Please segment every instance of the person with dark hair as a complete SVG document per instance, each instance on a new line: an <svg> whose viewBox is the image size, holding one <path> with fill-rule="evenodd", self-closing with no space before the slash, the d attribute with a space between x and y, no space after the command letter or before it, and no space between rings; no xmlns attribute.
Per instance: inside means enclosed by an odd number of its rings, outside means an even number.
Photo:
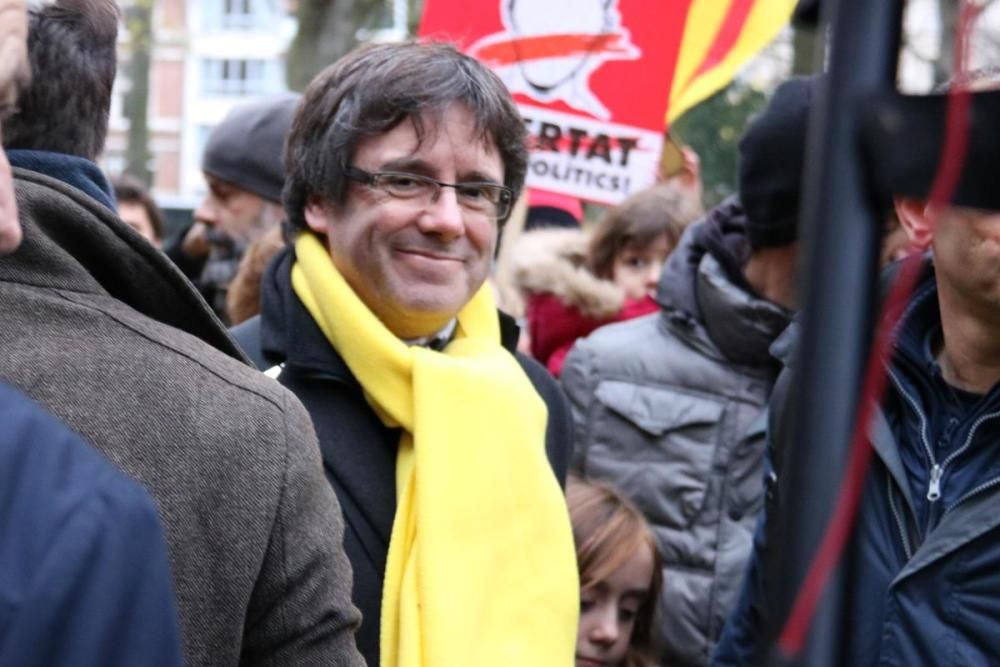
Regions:
<svg viewBox="0 0 1000 667"><path fill-rule="evenodd" d="M158 248L163 238L163 214L144 185L138 179L127 174L122 174L110 181L114 192L119 216L122 221L137 232Z"/></svg>
<svg viewBox="0 0 1000 667"><path fill-rule="evenodd" d="M56 2L42 3L29 9L28 54L33 74L33 85L26 86L19 98L16 111L2 120L3 145L12 166L24 168L56 178L80 190L107 208L114 210L114 202L109 183L95 162L103 148L108 127L112 88L116 71L116 43L119 14L116 3L109 0L61 0ZM44 76L44 85L38 84Z"/></svg>
<svg viewBox="0 0 1000 667"><path fill-rule="evenodd" d="M565 360L562 381L574 409L577 427L573 469L584 478L613 482L642 509L657 534L667 573L655 632L664 664L690 666L706 664L726 618L735 603L762 500L765 406L779 367L768 348L790 322L795 301L795 269L798 214L808 117L818 80L794 78L779 86L765 111L750 124L740 141L739 197L724 202L688 228L665 266L656 294L659 314L605 327L577 343Z"/></svg>
<svg viewBox="0 0 1000 667"><path fill-rule="evenodd" d="M15 158L14 180L24 240L16 251L0 260L0 350L0 375L88 440L122 471L146 487L161 513L175 585L184 663L192 667L236 665L362 665L352 638L360 617L350 601L350 566L343 551L341 510L322 473L316 440L307 414L292 394L254 370L200 297L164 255L126 226L114 213L110 188L92 160L102 147L84 140L82 154L67 154L82 144L71 135L74 128L87 138L108 115L118 17L112 0L56 0L30 10L29 44L33 77L23 106L1 125L18 128L16 145L32 150ZM100 111L66 125L56 122L63 107ZM117 638L111 633L107 650L136 638ZM58 632L37 639L59 647ZM151 563L131 561L126 566L140 571ZM104 656L76 664L107 664ZM131 614L122 612L118 623L127 624ZM145 657L130 664L146 664L157 659Z"/></svg>
<svg viewBox="0 0 1000 667"><path fill-rule="evenodd" d="M655 667L651 641L654 614L662 586L662 560L652 530L637 507L615 489L606 485L570 479L566 493L576 547L581 589L581 613L576 650L576 667Z"/></svg>
<svg viewBox="0 0 1000 667"><path fill-rule="evenodd" d="M347 528L345 545L355 571L354 600L363 614L358 646L370 665L567 665L573 656L578 600L571 531L560 486L569 459L571 422L565 399L547 372L534 361L514 354L516 326L496 309L487 282L500 228L523 184L527 162L524 124L508 92L492 71L448 45L409 43L360 47L320 73L309 86L295 116L286 149L285 211L296 238L270 263L264 278L262 314L233 330L245 350L302 399L316 422L328 479L343 503Z"/></svg>
<svg viewBox="0 0 1000 667"><path fill-rule="evenodd" d="M149 495L43 409L4 383L0 383L0 558L0 664L24 667L68 667L85 663L122 667L138 664L169 667L182 665L180 641L169 561L156 508ZM0 120L12 111L20 88L28 85L26 8L21 0L0 0ZM4 152L0 149L0 254L14 250L21 240L10 170Z"/></svg>
<svg viewBox="0 0 1000 667"><path fill-rule="evenodd" d="M240 104L234 107L210 133L202 157L202 169L208 188L206 195L194 212L194 223L166 245L165 252L196 285L209 304L224 322L229 322L226 301L228 290L247 248L272 230L278 228L283 218L281 199L285 178L282 157L285 142L300 95L296 93L285 93Z"/></svg>
<svg viewBox="0 0 1000 667"><path fill-rule="evenodd" d="M527 329L530 337L530 351L556 378L560 375L565 357L576 340L609 323L629 320L656 312L658 308L652 297L665 261L678 242L685 227L695 220L700 211L691 210L686 199L671 186L662 185L637 193L607 212L590 234L580 230L542 229L522 234L513 248L510 259L512 283L525 296Z"/></svg>

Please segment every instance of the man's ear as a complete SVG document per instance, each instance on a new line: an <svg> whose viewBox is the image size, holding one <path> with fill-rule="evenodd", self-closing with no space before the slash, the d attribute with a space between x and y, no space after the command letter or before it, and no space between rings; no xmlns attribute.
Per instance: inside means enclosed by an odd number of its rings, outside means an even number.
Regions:
<svg viewBox="0 0 1000 667"><path fill-rule="evenodd" d="M327 235L330 224L330 210L318 197L310 196L307 201L304 211L304 217L308 227L314 232L321 235Z"/></svg>
<svg viewBox="0 0 1000 667"><path fill-rule="evenodd" d="M921 252L929 248L933 239L933 229L931 219L929 215L927 203L921 200L905 198L896 198L894 202L896 213L902 227L905 231L914 249Z"/></svg>

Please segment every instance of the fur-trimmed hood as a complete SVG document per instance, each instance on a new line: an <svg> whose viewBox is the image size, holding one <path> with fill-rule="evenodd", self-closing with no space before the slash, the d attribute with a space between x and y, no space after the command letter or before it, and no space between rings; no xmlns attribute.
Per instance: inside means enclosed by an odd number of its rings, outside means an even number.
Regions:
<svg viewBox="0 0 1000 667"><path fill-rule="evenodd" d="M611 282L593 275L584 265L589 237L585 231L572 229L543 229L524 233L516 242L511 254L511 274L514 287L524 295L548 293L587 316L600 319L612 317L621 310L625 302L625 295L622 289Z"/></svg>

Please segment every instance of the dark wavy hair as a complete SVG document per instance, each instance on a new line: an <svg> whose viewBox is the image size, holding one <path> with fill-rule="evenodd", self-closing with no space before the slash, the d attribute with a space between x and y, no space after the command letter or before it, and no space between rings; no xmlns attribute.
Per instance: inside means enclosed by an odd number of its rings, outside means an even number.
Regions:
<svg viewBox="0 0 1000 667"><path fill-rule="evenodd" d="M586 266L594 275L607 280L611 280L616 259L622 251L629 249L639 250L655 241L662 235L666 235L671 248L676 246L686 226L700 217L701 213L697 205L692 204L690 197L669 184L660 184L634 194L607 212L596 226L590 240L586 262Z"/></svg>
<svg viewBox="0 0 1000 667"><path fill-rule="evenodd" d="M119 12L115 0L58 0L29 10L28 54L32 75L30 84L21 91L16 111L3 120L3 144L5 148L44 150L78 156L93 160L102 152L107 135L112 91L116 70L116 46Z"/></svg>
<svg viewBox="0 0 1000 667"><path fill-rule="evenodd" d="M298 107L285 148L286 181L283 196L287 219L293 228L305 228L304 209L310 197L317 196L338 207L345 202L347 178L345 173L361 140L385 134L406 120L412 121L419 142L434 130L434 123L452 104L463 104L475 118L475 130L484 143L493 142L504 166L504 183L518 195L523 186L527 165L526 131L523 120L505 86L495 74L474 59L445 44L408 43L361 46L327 68L312 81Z"/></svg>
<svg viewBox="0 0 1000 667"><path fill-rule="evenodd" d="M644 545L651 549L653 556L653 574L648 594L638 610L628 650L622 663L623 667L652 667L655 663L652 657L652 627L654 614L662 587L662 559L654 536L645 518L636 506L611 486L571 478L567 485L566 496L570 514L580 574L580 589L584 591L605 579L626 562Z"/></svg>

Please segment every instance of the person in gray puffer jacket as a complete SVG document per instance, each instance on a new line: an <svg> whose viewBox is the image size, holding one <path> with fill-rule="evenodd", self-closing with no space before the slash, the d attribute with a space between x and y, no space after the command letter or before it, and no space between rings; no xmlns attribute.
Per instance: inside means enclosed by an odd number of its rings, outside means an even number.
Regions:
<svg viewBox="0 0 1000 667"><path fill-rule="evenodd" d="M561 380L574 410L576 440L573 467L579 476L614 483L642 509L652 525L664 556L663 591L655 631L665 665L705 665L737 596L762 500L767 400L779 368L768 349L790 322L794 300L797 218L806 122L815 79L793 79L779 88L765 113L753 123L741 141L740 198L729 198L686 231L663 271L656 298L660 313L603 328L577 343L566 359Z"/></svg>

